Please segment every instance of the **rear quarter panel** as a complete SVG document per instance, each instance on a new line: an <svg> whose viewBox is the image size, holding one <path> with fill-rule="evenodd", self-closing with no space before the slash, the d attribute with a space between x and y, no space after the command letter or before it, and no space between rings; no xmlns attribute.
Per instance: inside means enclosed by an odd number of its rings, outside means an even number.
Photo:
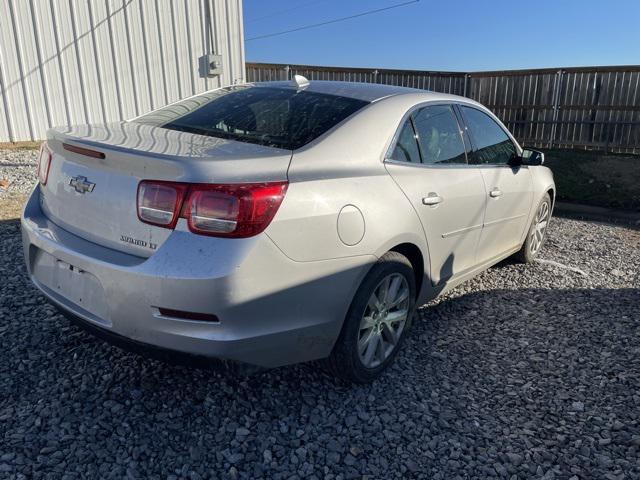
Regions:
<svg viewBox="0 0 640 480"><path fill-rule="evenodd" d="M399 243L413 243L422 251L425 265L429 265L428 250L419 218L407 198L384 168L383 157L403 115L422 95L416 94L390 98L370 105L322 137L294 153L288 173L290 185L284 200L267 233L288 258L301 262L371 254L379 257ZM340 211L347 205L354 205L362 214L364 229L362 240L347 246L338 233L338 223L344 224ZM345 223L358 222L357 215L352 214Z"/></svg>
<svg viewBox="0 0 640 480"><path fill-rule="evenodd" d="M392 179L385 172L378 175L292 182L275 220L267 230L267 234L286 255L293 260L304 262L371 254L379 257L394 246L406 242L416 244L423 252L427 250L421 225L411 205ZM341 225L353 223L356 230L363 224L361 240L354 244L346 244L340 236L338 228L339 216ZM363 219L358 218L357 211L344 218L345 213L340 211L347 206L355 206Z"/></svg>

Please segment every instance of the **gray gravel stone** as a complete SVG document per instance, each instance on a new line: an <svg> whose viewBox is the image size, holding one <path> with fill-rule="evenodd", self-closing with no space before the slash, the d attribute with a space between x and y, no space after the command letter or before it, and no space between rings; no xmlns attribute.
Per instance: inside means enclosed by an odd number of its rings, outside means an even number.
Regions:
<svg viewBox="0 0 640 480"><path fill-rule="evenodd" d="M421 309L398 361L382 379L368 386L343 386L313 365L298 365L244 378L229 373L172 366L122 351L78 330L52 308L28 281L23 263L18 221L0 221L0 477L17 478L204 478L274 479L421 478L640 478L640 234L632 229L554 218L542 258L584 271L587 275L549 263L522 265L504 262ZM612 275L615 268L625 275Z"/></svg>
<svg viewBox="0 0 640 480"><path fill-rule="evenodd" d="M26 193L30 191L37 179L36 170L38 150L30 149L0 149L0 181L4 180L8 182L8 187L3 189L0 185L0 202L4 195L14 193Z"/></svg>

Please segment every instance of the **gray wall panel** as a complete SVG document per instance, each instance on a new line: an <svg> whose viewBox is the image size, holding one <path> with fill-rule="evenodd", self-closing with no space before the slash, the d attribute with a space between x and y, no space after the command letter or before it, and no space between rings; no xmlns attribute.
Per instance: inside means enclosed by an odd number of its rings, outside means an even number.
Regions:
<svg viewBox="0 0 640 480"><path fill-rule="evenodd" d="M42 139L50 126L116 121L133 117L188 96L221 86L244 81L244 51L241 0L0 0L0 142ZM205 2L209 2L213 25L215 53L223 55L223 73L220 77L204 78L199 74L199 58L209 50L205 16Z"/></svg>

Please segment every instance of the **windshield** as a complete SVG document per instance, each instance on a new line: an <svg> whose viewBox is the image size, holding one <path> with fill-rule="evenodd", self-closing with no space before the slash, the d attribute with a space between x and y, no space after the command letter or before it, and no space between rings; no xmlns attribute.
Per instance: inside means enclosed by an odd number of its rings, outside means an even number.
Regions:
<svg viewBox="0 0 640 480"><path fill-rule="evenodd" d="M298 90L289 88L243 86L225 88L205 93L162 108L134 120L135 122L162 127L163 128L293 150L298 149L316 138L369 103L358 99Z"/></svg>

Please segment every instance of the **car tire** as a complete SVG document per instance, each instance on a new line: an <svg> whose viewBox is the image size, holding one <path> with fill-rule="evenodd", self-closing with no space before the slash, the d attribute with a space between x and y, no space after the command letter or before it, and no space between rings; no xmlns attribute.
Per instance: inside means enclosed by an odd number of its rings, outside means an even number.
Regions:
<svg viewBox="0 0 640 480"><path fill-rule="evenodd" d="M532 263L544 245L546 238L546 233L548 224L551 218L551 199L547 192L541 200L537 207L525 240L521 249L513 256L516 260L522 263ZM544 222L544 226L541 228L541 222Z"/></svg>
<svg viewBox="0 0 640 480"><path fill-rule="evenodd" d="M336 376L351 383L368 383L380 376L382 372L392 364L410 327L415 305L416 293L416 284L414 272L408 259L398 252L388 252L378 260L365 277L355 295L345 319L340 335L330 355L326 360L326 366ZM406 309L406 315L403 322L401 317ZM405 290L407 297L402 300Z"/></svg>

